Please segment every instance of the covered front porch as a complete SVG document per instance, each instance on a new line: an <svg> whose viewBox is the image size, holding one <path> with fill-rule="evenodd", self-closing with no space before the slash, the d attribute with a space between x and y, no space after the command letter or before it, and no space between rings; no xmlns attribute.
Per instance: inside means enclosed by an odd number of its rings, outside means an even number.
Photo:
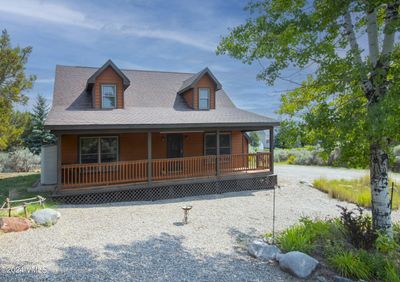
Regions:
<svg viewBox="0 0 400 282"><path fill-rule="evenodd" d="M151 184L170 183L175 180L183 180L196 182L196 179L216 179L229 176L259 174L260 173L273 174L272 147L268 151L253 153L249 153L249 141L244 130L198 130L196 131L158 131L136 132L67 132L58 134L58 191L86 190L94 188L99 189L108 189L112 186L132 184ZM273 130L270 130L270 144L273 144Z"/></svg>

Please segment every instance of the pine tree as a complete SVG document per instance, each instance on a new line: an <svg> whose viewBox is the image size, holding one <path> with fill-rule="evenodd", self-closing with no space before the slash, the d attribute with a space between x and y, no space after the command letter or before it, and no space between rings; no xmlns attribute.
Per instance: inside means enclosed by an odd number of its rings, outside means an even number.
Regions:
<svg viewBox="0 0 400 282"><path fill-rule="evenodd" d="M255 148L258 148L259 147L261 142L260 139L260 138L256 131L255 133L254 131L252 132L250 132L249 137L251 142L250 143L251 146Z"/></svg>
<svg viewBox="0 0 400 282"><path fill-rule="evenodd" d="M35 106L34 106L31 120L31 124L32 132L27 138L26 142L27 146L32 153L36 154L40 154L42 145L53 144L56 140L54 135L48 130L44 129L44 123L47 117L49 111L49 107L45 99L42 95L38 95Z"/></svg>
<svg viewBox="0 0 400 282"><path fill-rule="evenodd" d="M6 30L3 30L0 36L0 150L7 149L15 143L15 140L19 139L25 128L20 128L16 126L14 118L14 106L18 104L25 105L29 98L25 95L25 91L31 88L36 76L28 76L25 72L27 62L32 49L31 47L26 47L22 48L18 46L14 47L12 46L10 37Z"/></svg>

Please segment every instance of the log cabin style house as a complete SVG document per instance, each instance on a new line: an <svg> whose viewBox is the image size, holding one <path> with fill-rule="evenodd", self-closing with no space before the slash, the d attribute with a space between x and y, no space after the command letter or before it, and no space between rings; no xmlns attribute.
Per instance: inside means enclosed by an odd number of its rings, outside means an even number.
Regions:
<svg viewBox="0 0 400 282"><path fill-rule="evenodd" d="M273 168L273 127L279 125L276 120L246 111L237 108L224 91L222 85L208 68L196 73L186 73L155 71L121 70L110 59L100 68L68 66L57 65L52 107L44 126L57 135L57 185L54 197L73 198L82 201L90 199L94 201L145 199L153 199L242 190L265 189L277 184ZM269 129L271 147L269 151L254 153L249 153L249 141L246 132Z"/></svg>

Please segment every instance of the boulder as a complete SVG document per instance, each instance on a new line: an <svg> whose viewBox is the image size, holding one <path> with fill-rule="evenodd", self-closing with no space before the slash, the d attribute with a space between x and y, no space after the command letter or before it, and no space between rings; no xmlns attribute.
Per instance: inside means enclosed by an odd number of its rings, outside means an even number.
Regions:
<svg viewBox="0 0 400 282"><path fill-rule="evenodd" d="M28 219L19 217L2 217L4 218L0 218L0 229L4 232L18 232L27 230L31 227L31 223Z"/></svg>
<svg viewBox="0 0 400 282"><path fill-rule="evenodd" d="M265 260L273 260L275 259L277 254L281 252L280 251L279 248L274 245L270 245L260 240L256 240L249 244L248 249L248 253L252 256L258 259Z"/></svg>
<svg viewBox="0 0 400 282"><path fill-rule="evenodd" d="M58 220L61 216L61 214L57 211L53 209L46 208L46 209L39 210L35 211L32 215L32 219L36 222L35 223L42 225L52 225L56 224Z"/></svg>
<svg viewBox="0 0 400 282"><path fill-rule="evenodd" d="M299 278L307 278L316 268L319 263L317 260L306 254L301 252L296 251L292 251L285 254L278 254L275 258L279 261L279 265L282 270L287 272Z"/></svg>

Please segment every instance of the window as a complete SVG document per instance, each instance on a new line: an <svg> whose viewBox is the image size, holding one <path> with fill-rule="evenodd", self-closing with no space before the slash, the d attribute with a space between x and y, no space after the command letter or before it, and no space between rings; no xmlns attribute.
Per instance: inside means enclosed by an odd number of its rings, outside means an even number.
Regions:
<svg viewBox="0 0 400 282"><path fill-rule="evenodd" d="M110 162L114 162L118 160L118 137L114 136L108 137L80 137L80 163L95 163Z"/></svg>
<svg viewBox="0 0 400 282"><path fill-rule="evenodd" d="M199 88L199 109L202 110L206 110L210 109L210 89L208 88Z"/></svg>
<svg viewBox="0 0 400 282"><path fill-rule="evenodd" d="M205 136L205 142L204 140L205 148L205 155L216 155L217 153L217 142L216 133L206 133ZM229 133L220 133L220 139L219 137L220 145L220 154L223 155L227 154L231 154L231 134Z"/></svg>
<svg viewBox="0 0 400 282"><path fill-rule="evenodd" d="M116 85L101 85L102 103L102 108L115 108L116 106Z"/></svg>

